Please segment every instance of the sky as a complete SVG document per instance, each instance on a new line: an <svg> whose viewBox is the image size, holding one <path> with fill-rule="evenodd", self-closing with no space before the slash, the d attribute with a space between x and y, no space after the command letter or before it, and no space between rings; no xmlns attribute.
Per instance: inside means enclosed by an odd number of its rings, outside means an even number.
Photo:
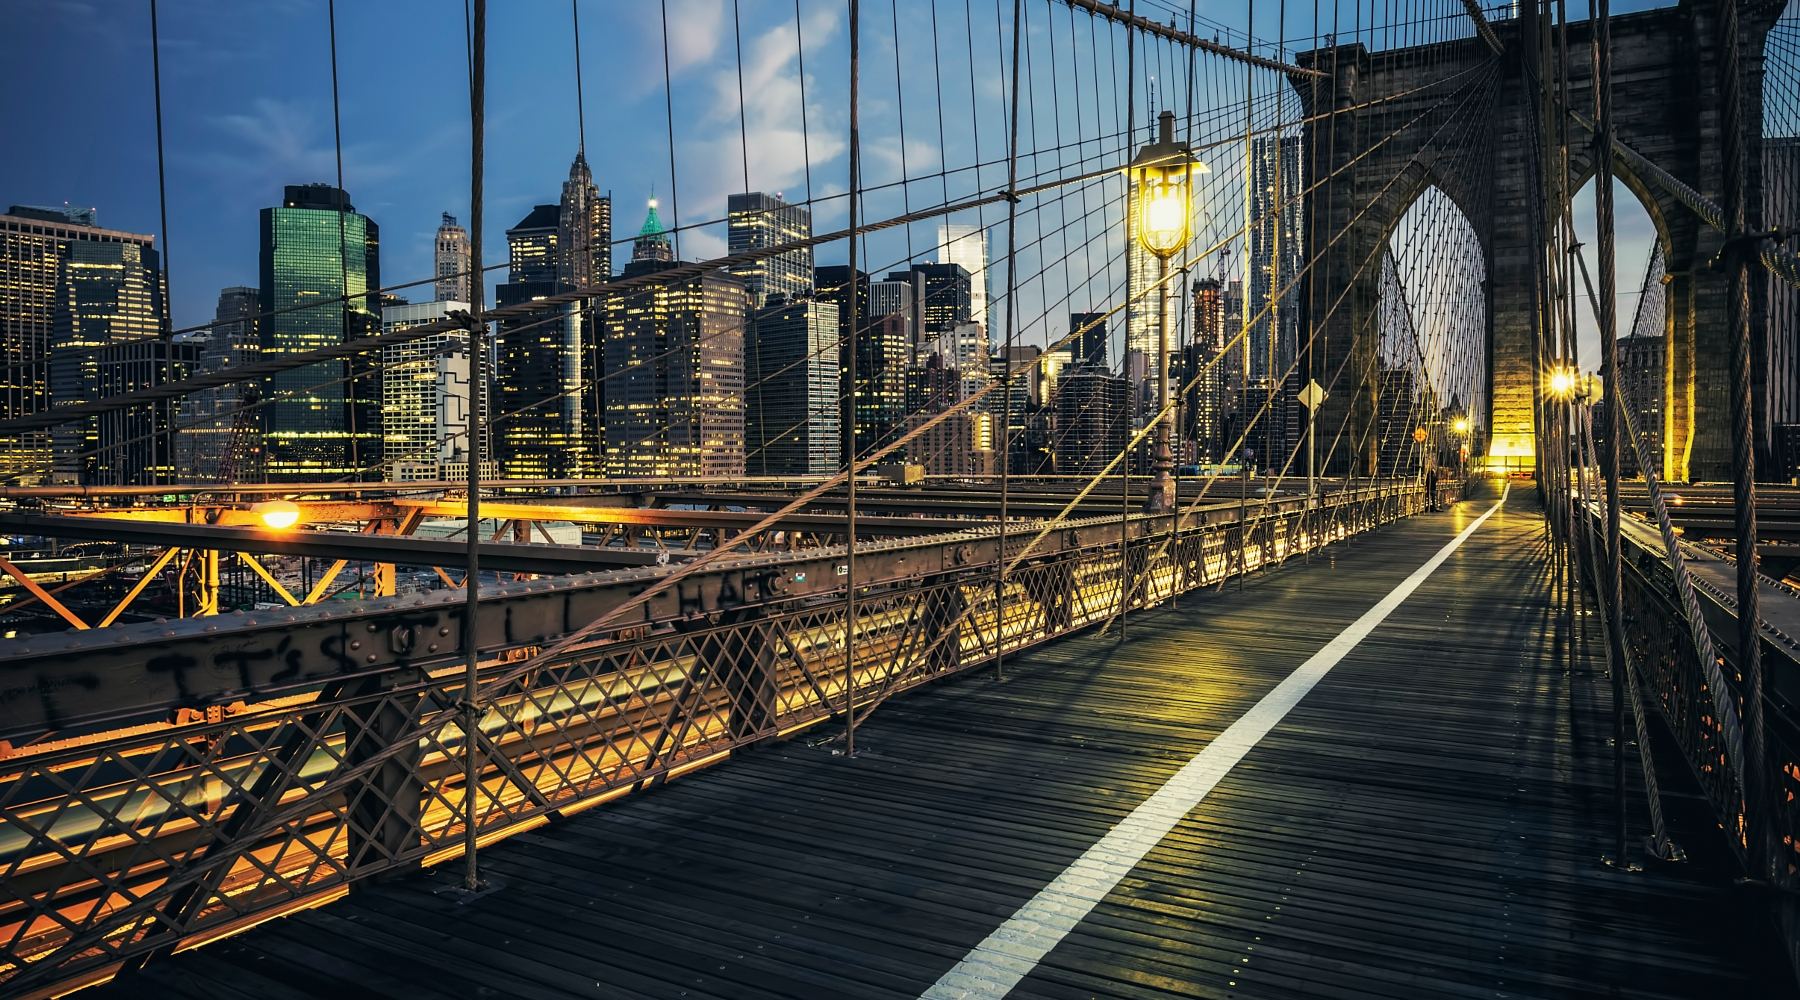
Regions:
<svg viewBox="0 0 1800 1000"><path fill-rule="evenodd" d="M667 0L669 90L664 87L663 23L657 3L582 0L582 88L588 155L599 188L613 193L615 238L636 232L652 189L662 200L662 220L688 223L723 217L726 193L744 188L830 196L846 187L847 35L843 0L799 0L799 28L804 37L806 109L802 119L794 0ZM165 0L159 5L168 222L166 246L177 328L209 321L221 287L257 284L257 211L278 203L283 186L336 179L328 10L323 0ZM0 209L9 204L94 206L105 227L160 235L148 1L140 0L45 0L0 5L0 36L10 40L0 71L10 136L41 136L27 154L0 158ZM444 0L338 4L336 24L343 183L356 207L381 226L384 285L428 277L440 212L468 221L468 116L464 8ZM939 163L993 162L1005 152L1004 0L936 4L945 41L934 54L919 47L933 8L925 0L865 1L864 183L929 172ZM578 142L574 46L566 3L494 3L489 14L486 192L488 264L504 259L504 231L540 202L555 202ZM1258 35L1295 38L1311 31L1311 13L1295 5L1258 4ZM1214 0L1196 5L1202 27L1242 44L1243 4ZM995 190L1005 179L993 168L929 185L932 199ZM1644 258L1624 220L1635 200L1621 197L1621 288L1634 289ZM928 254L930 226L889 235L879 263ZM723 253L723 232L717 227L681 236L687 260ZM869 216L892 213L928 194L912 190L870 196ZM1042 12L1060 8L1027 0L1036 44L1059 44ZM817 211L816 229L843 224L841 199ZM670 191L670 110L675 121L676 192ZM920 110L939 101L951 108L933 126ZM821 247L819 263L843 262L844 246ZM1142 11L1166 18L1166 0L1139 0ZM739 141L739 45L746 144ZM894 127L903 105L911 131L902 143ZM1285 32L1273 12L1293 6Z"/></svg>

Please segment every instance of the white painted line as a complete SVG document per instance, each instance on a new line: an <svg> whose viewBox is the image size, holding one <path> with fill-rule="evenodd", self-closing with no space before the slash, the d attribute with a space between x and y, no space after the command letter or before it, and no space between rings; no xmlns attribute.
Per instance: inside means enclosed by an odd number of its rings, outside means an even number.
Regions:
<svg viewBox="0 0 1800 1000"><path fill-rule="evenodd" d="M1001 1000L1097 905L1330 670L1424 582L1476 530L1505 503L1505 487L1501 499L1375 605L1298 668L1184 766L1157 791L981 943L921 996L921 1000Z"/></svg>

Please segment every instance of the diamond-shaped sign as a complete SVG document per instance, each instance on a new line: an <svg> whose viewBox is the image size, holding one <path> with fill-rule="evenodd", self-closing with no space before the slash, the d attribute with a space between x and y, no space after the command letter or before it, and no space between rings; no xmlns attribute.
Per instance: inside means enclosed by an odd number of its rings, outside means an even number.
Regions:
<svg viewBox="0 0 1800 1000"><path fill-rule="evenodd" d="M1314 380L1309 380L1309 384L1298 393L1298 400L1310 410L1315 410L1328 398L1328 393Z"/></svg>

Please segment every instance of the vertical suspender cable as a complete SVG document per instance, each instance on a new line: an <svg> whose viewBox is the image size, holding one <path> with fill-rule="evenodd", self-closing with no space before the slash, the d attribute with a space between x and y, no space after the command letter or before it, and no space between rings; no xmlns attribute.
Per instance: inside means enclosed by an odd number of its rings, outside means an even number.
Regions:
<svg viewBox="0 0 1800 1000"><path fill-rule="evenodd" d="M1612 133L1610 25L1610 0L1598 0L1595 18L1594 84L1598 130L1594 138L1595 188L1600 273L1599 318L1603 384L1609 388L1617 384L1616 301L1612 151L1609 139ZM1617 800L1614 863L1621 866L1628 864L1625 804L1625 689L1623 671L1627 666L1622 620L1622 573L1620 543L1618 419L1609 411L1601 458L1605 480L1606 562L1601 584L1604 604L1610 610L1607 621L1611 666L1614 794Z"/></svg>
<svg viewBox="0 0 1800 1000"><path fill-rule="evenodd" d="M850 287L847 294L849 312L846 383L851 387L849 449L846 459L846 595L845 616L846 753L853 756L855 752L856 588L855 559L856 531L856 464L858 453L855 423L856 411L854 392L856 378L858 299L862 286L857 277L856 231L860 190L860 145L858 95L860 57L859 0L849 0L848 7L850 70L849 110L848 271Z"/></svg>
<svg viewBox="0 0 1800 1000"><path fill-rule="evenodd" d="M1013 349L1016 332L1015 326L1016 260L1017 172L1018 164L1020 80L1021 0L1014 0L1013 14L1011 124L1008 177L1006 331L1003 350L1004 354L1000 446L1001 469L998 544L995 591L996 619L995 650L995 678L1003 679L1003 658L1005 635L1006 540L1010 476L1010 424L1012 409Z"/></svg>
<svg viewBox="0 0 1800 1000"><path fill-rule="evenodd" d="M571 0L572 20L575 61L575 72L577 87L578 125L578 152L585 153L585 124L584 101L579 34L579 17L578 0ZM582 230L585 239L589 231L584 222Z"/></svg>
<svg viewBox="0 0 1800 1000"><path fill-rule="evenodd" d="M806 199L810 206L812 199L810 164L810 148L807 118L803 36L799 0L795 0L796 24L796 46L803 142L803 160L806 182Z"/></svg>
<svg viewBox="0 0 1800 1000"><path fill-rule="evenodd" d="M335 0L328 0L328 30L333 97L334 141L336 164L336 199L338 220L341 294L345 297L340 310L340 341L351 340L348 328L351 303L347 274L346 201L343 184L339 91L335 34ZM345 415L348 432L349 468L358 471L361 467L357 435L357 411L356 396L359 391L366 391L366 387L359 387L354 380L345 384ZM365 234L364 271L364 284L367 291L367 259ZM345 362L346 368L360 363L353 359ZM361 473L353 472L359 479Z"/></svg>
<svg viewBox="0 0 1800 1000"><path fill-rule="evenodd" d="M1126 229L1124 246L1127 306L1124 311L1125 327L1120 360L1121 372L1126 384L1126 399L1116 419L1124 428L1120 438L1122 449L1131 447L1131 413L1136 401L1132 397L1129 359L1134 271L1131 247L1134 238L1131 182L1128 176L1124 187ZM1127 616L1131 583L1129 556L1129 482L1131 456L1127 454L1119 461L1121 490L1119 615L1121 643L1127 638ZM1135 27L1127 27L1127 124L1124 157L1129 161L1133 144L1138 140L1135 134L1135 90L1136 72ZM1132 0L1129 10L1135 18L1135 0Z"/></svg>
<svg viewBox="0 0 1800 1000"><path fill-rule="evenodd" d="M734 34L740 126L740 144L745 194L749 193L750 189L748 173L747 126L742 69L741 20L739 0L733 0ZM761 302L756 306L760 308Z"/></svg>
<svg viewBox="0 0 1800 1000"><path fill-rule="evenodd" d="M1747 870L1751 878L1760 880L1772 877L1770 813L1765 795L1764 750L1763 674L1760 656L1760 618L1756 545L1755 472L1749 255L1755 245L1745 240L1753 210L1748 198L1739 20L1736 2L1720 3L1719 68L1724 109L1722 125L1726 236L1724 260L1729 270L1730 288L1727 301L1728 334L1731 340L1732 462L1736 524L1735 552L1737 563L1737 656L1740 677L1745 750L1743 793L1745 797ZM1601 121L1598 142L1610 138L1610 124Z"/></svg>
<svg viewBox="0 0 1800 1000"><path fill-rule="evenodd" d="M162 291L162 315L160 319L159 338L165 341L172 339L172 305L169 292L169 255L162 113L160 90L160 48L156 0L150 0L153 68L153 90L157 151L161 246L158 280ZM181 474L177 466L173 424L175 420L169 421L171 428L166 444L171 482L178 482ZM172 401L158 405L168 407L172 413L175 403Z"/></svg>
<svg viewBox="0 0 1800 1000"><path fill-rule="evenodd" d="M480 504L481 472L484 448L485 344L483 246L483 199L486 0L473 0L470 77L471 169L471 201L470 210L472 318L469 337L470 379L467 515L467 560L464 651L466 656L462 713L464 734L465 794L465 859L464 890L472 892L481 888L477 854L477 830L480 765L477 732L479 714L475 703L478 684L478 648Z"/></svg>
<svg viewBox="0 0 1800 1000"><path fill-rule="evenodd" d="M672 79L670 65L666 0L661 1L661 19L663 58L665 69L666 116L669 142L670 174L670 230L673 240L673 252L677 260L681 260L678 197L676 173L676 157L673 127L672 92Z"/></svg>
<svg viewBox="0 0 1800 1000"><path fill-rule="evenodd" d="M163 340L170 339L172 330L171 305L168 296L169 253L162 111L160 89L160 48L156 0L150 0L150 11L152 40L154 108L157 146L158 180L161 233L160 278L163 288L163 312L160 334Z"/></svg>

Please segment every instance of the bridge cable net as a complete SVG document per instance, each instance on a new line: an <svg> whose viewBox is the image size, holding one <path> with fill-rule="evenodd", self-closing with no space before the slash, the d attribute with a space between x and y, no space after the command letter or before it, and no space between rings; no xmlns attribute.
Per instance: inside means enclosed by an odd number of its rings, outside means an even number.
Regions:
<svg viewBox="0 0 1800 1000"><path fill-rule="evenodd" d="M895 694L1093 624L1126 629L1130 613L1280 562L1429 504L1420 484L1451 473L1486 431L1481 254L1469 218L1407 157L1383 152L1400 140L1438 150L1434 176L1470 175L1482 163L1497 72L1492 60L1391 93L1331 96L1346 61L1441 59L1433 43L1476 35L1461 0L1414 3L1397 18L1374 7L1296 9L1247 31L1146 2L1133 15L1176 24L1168 33L1072 4L892 0L862 4L863 48L862 74L863 166L855 238L870 275L957 255L959 239L985 243L983 306L955 317L957 287L924 294L899 366L870 363L784 424L758 417L738 470L681 494L681 506L733 507L761 514L738 528L692 528L665 566L572 578L492 579L492 602L523 610L536 593L589 601L576 623L518 639L484 616L474 640L484 651L473 745L459 729L461 620L450 584L317 610L305 604L224 620L248 674L172 704L89 703L13 726L0 780L10 866L0 877L9 990L63 983L318 899L357 879L460 856L471 811L480 837L501 836L810 725L852 724ZM848 477L907 463L982 509L954 532L901 542L791 525L794 518L845 510ZM1210 170L1197 181L1192 240L1162 267L1138 244L1126 163L1156 135L1162 113ZM766 304L659 352L593 364L490 426L579 399L710 343L744 346L780 309ZM606 324L609 309L703 275L699 267L590 287L501 315L499 343L569 320ZM748 351L738 413L765 388L888 350L880 316L777 357ZM330 630L377 666L287 681L258 666L273 631ZM852 428L827 472L792 476L793 489L746 483L830 409ZM815 85L806 112L804 205L822 219L843 216L846 197L817 182L845 163ZM790 29L810 72L841 79L841 46L803 10ZM605 447L677 462L692 411ZM1157 433L1172 416L1175 511L1149 515ZM859 514L879 520L907 512L900 491L859 490ZM840 303L864 286L850 274L800 300ZM235 483L229 491L308 498L307 484ZM178 623L129 633L147 648L193 635ZM604 490L611 468L591 454L576 482ZM744 184L758 183L747 122L740 118ZM743 264L803 249L797 241L734 256ZM438 487L346 482L406 498ZM855 618L837 579L855 559ZM1325 395L1310 421L1298 398L1313 383ZM997 491L1007 491L1023 513L998 521ZM1238 521L1208 526L1203 510L1236 507ZM28 635L10 650L25 658L51 640ZM899 404L871 417L862 401L898 396ZM607 534L634 551L649 533ZM449 331L382 339L381 350ZM725 226L676 220L678 233ZM950 321L918 319L949 304ZM1167 364L1167 402L1154 389Z"/></svg>

